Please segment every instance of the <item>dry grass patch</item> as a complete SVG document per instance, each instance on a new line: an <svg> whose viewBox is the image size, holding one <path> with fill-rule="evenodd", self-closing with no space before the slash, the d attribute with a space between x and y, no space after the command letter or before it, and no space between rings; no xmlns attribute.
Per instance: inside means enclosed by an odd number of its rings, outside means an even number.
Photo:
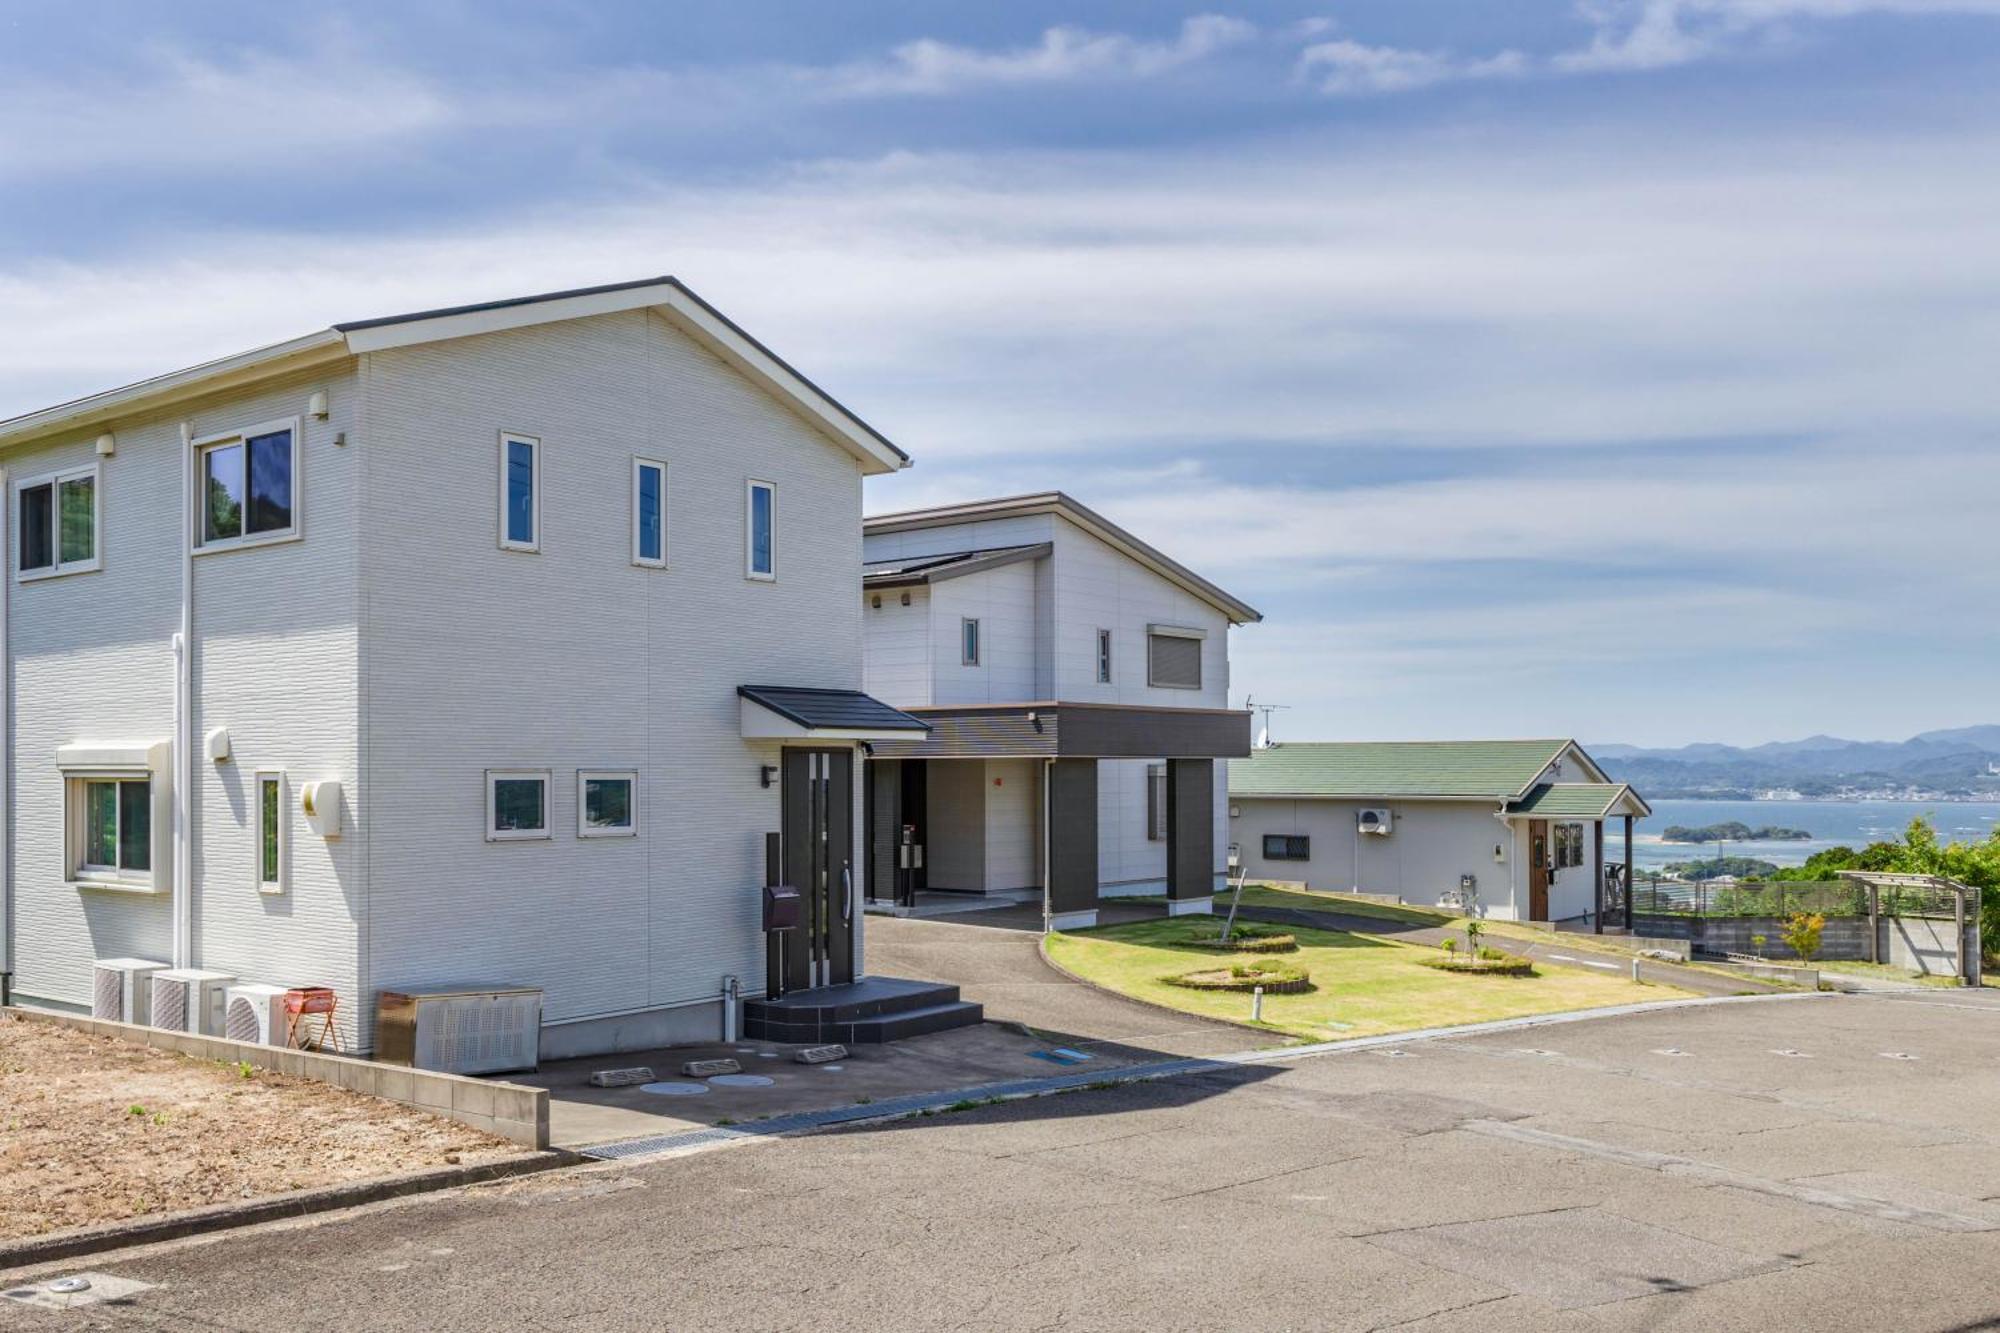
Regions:
<svg viewBox="0 0 2000 1333"><path fill-rule="evenodd" d="M523 1147L421 1111L309 1080L192 1058L11 1015L0 1015L0 1240L439 1167L497 1161L525 1154Z"/></svg>

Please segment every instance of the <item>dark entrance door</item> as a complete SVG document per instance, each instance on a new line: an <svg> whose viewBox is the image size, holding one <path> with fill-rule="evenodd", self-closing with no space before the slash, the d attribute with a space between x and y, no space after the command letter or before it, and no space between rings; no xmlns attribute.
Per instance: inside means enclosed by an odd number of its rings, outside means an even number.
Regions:
<svg viewBox="0 0 2000 1333"><path fill-rule="evenodd" d="M1549 859L1549 825L1547 820L1531 820L1529 824L1530 857L1529 878L1529 919L1539 921L1548 920L1548 897L1550 870Z"/></svg>
<svg viewBox="0 0 2000 1333"><path fill-rule="evenodd" d="M853 917L858 908L853 861L853 751L788 749L782 753L782 853L784 881L799 890L804 900L804 926L785 942L786 989L802 989L854 980Z"/></svg>

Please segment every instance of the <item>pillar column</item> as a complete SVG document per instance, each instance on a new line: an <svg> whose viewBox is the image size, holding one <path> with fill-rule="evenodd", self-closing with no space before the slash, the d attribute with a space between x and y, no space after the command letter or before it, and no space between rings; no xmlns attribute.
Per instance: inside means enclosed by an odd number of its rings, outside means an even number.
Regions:
<svg viewBox="0 0 2000 1333"><path fill-rule="evenodd" d="M1594 821L1593 833L1595 892L1595 910L1593 917L1595 933L1604 934L1605 892L1604 821L1600 820Z"/></svg>
<svg viewBox="0 0 2000 1333"><path fill-rule="evenodd" d="M1047 899L1051 929L1085 929L1096 924L1099 892L1098 837L1098 776L1096 759L1058 759L1045 766L1046 780Z"/></svg>
<svg viewBox="0 0 2000 1333"><path fill-rule="evenodd" d="M1633 860L1634 815L1626 814L1624 818L1624 847L1626 887L1623 906L1623 925L1628 932L1633 928L1634 899L1636 894L1636 870Z"/></svg>
<svg viewBox="0 0 2000 1333"><path fill-rule="evenodd" d="M1212 910L1216 864L1214 833L1214 760L1207 758L1167 759L1166 786L1167 895L1169 915L1206 914Z"/></svg>

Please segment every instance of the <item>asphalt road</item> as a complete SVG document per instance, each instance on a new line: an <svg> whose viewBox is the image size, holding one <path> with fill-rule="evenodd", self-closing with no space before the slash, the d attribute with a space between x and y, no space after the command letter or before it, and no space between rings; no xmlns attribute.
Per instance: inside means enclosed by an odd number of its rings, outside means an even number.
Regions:
<svg viewBox="0 0 2000 1333"><path fill-rule="evenodd" d="M1930 993L1761 999L1480 1034L980 1108L908 1122L543 1176L95 1262L99 1283L143 1282L123 1303L45 1313L0 1301L0 1328L461 1329L995 1329L1964 1329L2000 1326L2000 1010L1985 994Z"/></svg>

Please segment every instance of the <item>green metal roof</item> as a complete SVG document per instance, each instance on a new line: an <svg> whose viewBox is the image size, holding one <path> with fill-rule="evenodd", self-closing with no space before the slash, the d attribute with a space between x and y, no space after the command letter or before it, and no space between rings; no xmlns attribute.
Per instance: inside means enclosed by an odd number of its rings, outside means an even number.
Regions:
<svg viewBox="0 0 2000 1333"><path fill-rule="evenodd" d="M1650 808L1627 784L1605 783L1560 783L1538 785L1524 797L1510 804L1508 813L1531 815L1540 818L1600 819L1615 811L1642 816L1651 813ZM1629 810L1617 810L1629 802Z"/></svg>
<svg viewBox="0 0 2000 1333"><path fill-rule="evenodd" d="M1248 760L1232 760L1228 768L1231 798L1274 796L1381 798L1394 797L1453 797L1507 799L1521 794L1571 742L1562 738L1512 741L1291 743L1255 751Z"/></svg>

